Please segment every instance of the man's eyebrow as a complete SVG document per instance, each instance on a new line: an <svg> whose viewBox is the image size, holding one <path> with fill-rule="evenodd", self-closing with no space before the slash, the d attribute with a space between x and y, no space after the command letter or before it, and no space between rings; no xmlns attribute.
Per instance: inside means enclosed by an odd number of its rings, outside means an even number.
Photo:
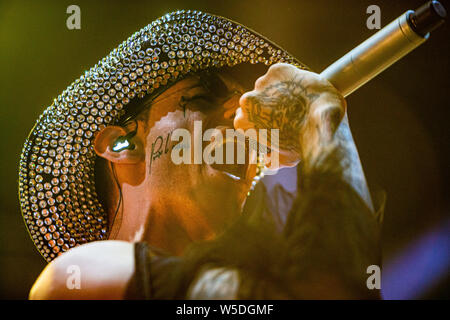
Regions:
<svg viewBox="0 0 450 320"><path fill-rule="evenodd" d="M157 98L153 100L150 100L146 103L150 105L154 103L158 103L165 100L178 93L181 91L189 90L198 87L202 87L202 85L199 80L197 83L192 85L183 87L178 89L177 90L172 92L166 96L162 97L157 97ZM169 87L166 92L171 89L170 88L170 87Z"/></svg>
<svg viewBox="0 0 450 320"><path fill-rule="evenodd" d="M158 103L165 100L178 93L185 90L189 90L196 87L202 87L201 82L197 79L194 78L195 83L183 86L175 91L169 93L168 95L164 96L163 95L170 91L178 82L178 81L173 83L169 85L165 88L164 87L158 88L162 91L158 92L158 89L144 97L142 102L138 102L137 106L133 108L129 108L127 112L120 118L116 124L121 125L125 125L131 120L144 110L148 108L151 108L154 103ZM186 78L178 80L182 81L190 78Z"/></svg>
<svg viewBox="0 0 450 320"><path fill-rule="evenodd" d="M218 96L223 97L227 96L233 89L228 86L226 82L220 74L216 72L212 72L214 73L207 73L202 77L201 75L200 80L200 81L206 90L213 94L217 94Z"/></svg>
<svg viewBox="0 0 450 320"><path fill-rule="evenodd" d="M220 86L225 89L224 96L228 94L233 91L227 85L220 75L216 73L204 73L202 74L194 75L194 79L195 83L193 84L184 86L172 92L166 96L162 97L159 96L152 100L149 100L144 103L146 107L151 107L152 104L161 102L180 92L181 91L185 91L190 90L196 88L203 88L207 90L211 94L217 93L213 90L215 86L210 86L208 82L209 79L212 79L212 81L218 81ZM172 88L168 87L165 91L166 92ZM172 86L176 84L175 82ZM163 92L161 95L165 93Z"/></svg>

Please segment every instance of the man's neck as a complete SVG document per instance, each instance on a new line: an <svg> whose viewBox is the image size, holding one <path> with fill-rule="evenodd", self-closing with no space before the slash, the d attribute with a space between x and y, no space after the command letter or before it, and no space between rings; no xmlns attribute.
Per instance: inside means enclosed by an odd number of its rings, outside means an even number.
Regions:
<svg viewBox="0 0 450 320"><path fill-rule="evenodd" d="M148 194L153 194L142 186L131 186L123 183L122 188L123 199L117 216L112 226L110 239L123 240L133 242L145 241L150 245L164 250L172 254L181 255L189 244L195 241L206 240L214 238L216 234L214 227L207 221L208 212L203 212L206 208L200 208L196 202L185 199L180 204L175 197L162 198L158 197L153 198Z"/></svg>

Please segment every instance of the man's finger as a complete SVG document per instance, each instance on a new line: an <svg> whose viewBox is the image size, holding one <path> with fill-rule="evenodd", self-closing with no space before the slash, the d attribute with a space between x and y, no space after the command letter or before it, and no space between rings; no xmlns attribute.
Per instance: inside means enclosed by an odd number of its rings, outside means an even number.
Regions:
<svg viewBox="0 0 450 320"><path fill-rule="evenodd" d="M236 115L234 119L234 125L235 129L241 129L245 131L246 130L250 128L254 128L254 125L248 120L248 116L243 112L242 108L238 108L236 111Z"/></svg>

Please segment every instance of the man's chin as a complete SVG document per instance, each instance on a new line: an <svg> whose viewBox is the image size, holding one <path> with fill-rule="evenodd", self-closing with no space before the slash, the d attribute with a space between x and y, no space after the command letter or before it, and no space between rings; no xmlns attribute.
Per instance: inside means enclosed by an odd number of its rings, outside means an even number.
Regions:
<svg viewBox="0 0 450 320"><path fill-rule="evenodd" d="M250 189L253 179L255 175L256 169L249 168L245 165L239 165L240 168L235 168L238 166L216 165L205 165L204 168L207 174L208 178L212 180L216 184L225 188L231 191L230 188L237 190L239 190L246 195Z"/></svg>
<svg viewBox="0 0 450 320"><path fill-rule="evenodd" d="M216 199L222 199L222 203L226 206L230 205L235 206L241 211L250 190L256 170L256 166L250 169L246 175L237 175L235 171L233 173L218 169L207 165L205 169L207 173L207 184L213 191L214 189Z"/></svg>

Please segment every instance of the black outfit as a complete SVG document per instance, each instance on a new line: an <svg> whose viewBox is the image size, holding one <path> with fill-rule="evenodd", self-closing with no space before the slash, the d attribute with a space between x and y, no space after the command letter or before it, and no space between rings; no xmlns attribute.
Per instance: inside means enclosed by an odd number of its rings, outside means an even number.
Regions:
<svg viewBox="0 0 450 320"><path fill-rule="evenodd" d="M379 298L379 290L368 290L366 280L370 276L366 271L369 265L381 265L379 236L384 204L384 192L373 198L377 208L377 213L372 213L359 196L341 177L340 172L326 169L331 167L322 165L318 167L299 168L299 183L298 194L282 231L278 233L276 224L270 222L268 218L275 208L272 202L267 205L264 188L262 184L248 200L243 216L222 235L215 240L192 245L182 257L172 257L144 243L135 243L136 271L129 285L126 299L229 299L292 299L341 298L364 299Z"/></svg>

